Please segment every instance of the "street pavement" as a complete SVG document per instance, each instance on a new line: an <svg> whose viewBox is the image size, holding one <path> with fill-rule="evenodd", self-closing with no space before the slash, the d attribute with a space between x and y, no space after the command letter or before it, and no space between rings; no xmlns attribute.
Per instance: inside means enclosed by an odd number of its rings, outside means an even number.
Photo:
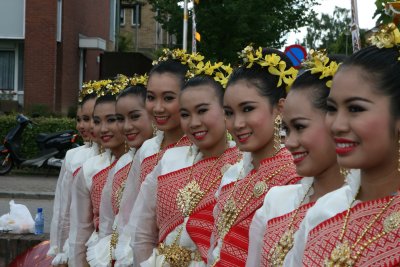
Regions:
<svg viewBox="0 0 400 267"><path fill-rule="evenodd" d="M12 175L0 176L0 215L8 213L10 209L9 204L10 200L14 199L15 203L26 205L30 211L33 219L39 207L43 208L45 219L45 233L49 232L52 213L54 194L57 182L57 176L48 176L20 175L10 174Z"/></svg>

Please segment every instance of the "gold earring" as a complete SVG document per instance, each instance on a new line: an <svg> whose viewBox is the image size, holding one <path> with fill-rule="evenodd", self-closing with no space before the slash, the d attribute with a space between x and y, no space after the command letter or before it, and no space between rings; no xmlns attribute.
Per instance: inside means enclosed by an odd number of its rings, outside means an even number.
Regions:
<svg viewBox="0 0 400 267"><path fill-rule="evenodd" d="M231 142L233 139L232 135L230 134L228 130L226 130L226 141L228 144L230 140Z"/></svg>
<svg viewBox="0 0 400 267"><path fill-rule="evenodd" d="M124 149L126 154L129 150L129 146L126 140L125 140L124 145Z"/></svg>
<svg viewBox="0 0 400 267"><path fill-rule="evenodd" d="M101 145L100 144L99 150L99 154L102 155L103 154L105 150L103 146Z"/></svg>
<svg viewBox="0 0 400 267"><path fill-rule="evenodd" d="M274 147L275 153L276 155L279 151L281 147L281 140L280 133L282 121L280 114L279 116L278 114L274 121L274 137L273 135L274 141Z"/></svg>
<svg viewBox="0 0 400 267"><path fill-rule="evenodd" d="M157 130L157 128L155 124L153 123L152 122L153 136L156 136L158 128Z"/></svg>

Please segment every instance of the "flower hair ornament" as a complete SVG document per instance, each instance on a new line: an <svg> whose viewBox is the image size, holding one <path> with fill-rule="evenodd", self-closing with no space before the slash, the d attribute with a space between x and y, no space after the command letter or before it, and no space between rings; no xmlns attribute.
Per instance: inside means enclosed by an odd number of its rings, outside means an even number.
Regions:
<svg viewBox="0 0 400 267"><path fill-rule="evenodd" d="M307 59L301 64L305 69L310 70L311 74L320 74L319 79L323 79L329 77L331 78L326 82L326 86L331 89L332 83L332 79L334 75L337 71L340 64L335 61L330 60L327 54L325 49L322 50L310 50Z"/></svg>
<svg viewBox="0 0 400 267"><path fill-rule="evenodd" d="M142 85L146 87L147 86L148 78L148 74L140 75L135 74L134 76L130 78L129 84L133 86L138 85Z"/></svg>
<svg viewBox="0 0 400 267"><path fill-rule="evenodd" d="M190 67L186 75L187 78L191 78L198 75L206 75L210 76L217 82L221 84L223 88L226 88L227 83L229 77L233 70L229 63L229 65L225 65L221 62L212 63L208 60L205 64L203 61L201 61L191 67Z"/></svg>
<svg viewBox="0 0 400 267"><path fill-rule="evenodd" d="M190 54L188 53L184 50L180 49L176 49L172 50L165 48L162 54L158 59L153 61L151 64L156 65L164 61L170 60L174 60L180 62L181 64L186 65L190 68L194 68L195 64L196 66L198 62L203 61L205 57L198 53L194 53Z"/></svg>
<svg viewBox="0 0 400 267"><path fill-rule="evenodd" d="M112 83L112 80L108 79L104 80L95 80L83 83L82 88L79 95L79 102L81 102L85 96L90 94L94 93L99 96L99 92L103 90L102 88L106 88L110 84Z"/></svg>
<svg viewBox="0 0 400 267"><path fill-rule="evenodd" d="M286 86L286 91L289 90L297 75L298 71L294 67L287 68L287 65L285 61L280 59L282 58L275 53L263 55L263 50L260 46L257 50L250 44L238 53L243 62L243 66L247 68L251 68L255 64L267 69L270 74L280 77L277 86L280 87L283 82Z"/></svg>

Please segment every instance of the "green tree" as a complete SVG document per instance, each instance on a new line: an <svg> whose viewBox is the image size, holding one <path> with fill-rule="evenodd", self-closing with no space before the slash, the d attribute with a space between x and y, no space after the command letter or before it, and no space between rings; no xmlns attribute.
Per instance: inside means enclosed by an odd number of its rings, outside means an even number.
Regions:
<svg viewBox="0 0 400 267"><path fill-rule="evenodd" d="M393 21L393 18L386 13L385 8L386 4L392 2L396 2L392 0L377 0L375 1L376 9L373 18L376 18L378 23L385 23L385 24Z"/></svg>
<svg viewBox="0 0 400 267"><path fill-rule="evenodd" d="M351 19L350 14L350 10L336 6L332 16L328 14L322 13L319 17L315 18L307 29L307 33L303 41L302 45L306 46L309 49L327 49L328 52L334 54L352 54L352 39L350 29ZM365 32L362 28L360 31L361 39L362 41Z"/></svg>
<svg viewBox="0 0 400 267"><path fill-rule="evenodd" d="M317 0L255 0L248 1L238 0L200 0L199 4L195 6L197 26L197 30L201 35L201 42L198 43L198 50L211 59L233 62L237 60L237 52L251 42L261 46L280 47L285 44L285 35L289 32L297 29L308 24L315 15L312 8L317 2ZM178 40L182 40L182 9L178 7L176 0L149 0L149 2L157 13L156 20L163 24L163 27L169 32L177 35Z"/></svg>

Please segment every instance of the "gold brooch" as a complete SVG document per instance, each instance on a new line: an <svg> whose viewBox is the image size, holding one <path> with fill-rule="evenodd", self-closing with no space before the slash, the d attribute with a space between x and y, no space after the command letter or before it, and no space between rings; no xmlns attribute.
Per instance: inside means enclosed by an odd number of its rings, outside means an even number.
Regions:
<svg viewBox="0 0 400 267"><path fill-rule="evenodd" d="M260 181L256 183L253 190L253 196L256 198L260 197L263 193L267 191L268 187L266 183L264 181Z"/></svg>
<svg viewBox="0 0 400 267"><path fill-rule="evenodd" d="M200 201L203 197L204 193L201 189L199 184L194 180L189 183L183 188L178 190L177 199L176 199L178 206L185 217L189 216L190 214Z"/></svg>
<svg viewBox="0 0 400 267"><path fill-rule="evenodd" d="M400 226L400 212L395 212L391 214L384 220L384 231L386 232L390 232L399 228Z"/></svg>
<svg viewBox="0 0 400 267"><path fill-rule="evenodd" d="M351 253L351 249L347 241L338 244L332 252L330 258L325 260L324 265L326 267L350 267L354 265L354 261L352 258Z"/></svg>

